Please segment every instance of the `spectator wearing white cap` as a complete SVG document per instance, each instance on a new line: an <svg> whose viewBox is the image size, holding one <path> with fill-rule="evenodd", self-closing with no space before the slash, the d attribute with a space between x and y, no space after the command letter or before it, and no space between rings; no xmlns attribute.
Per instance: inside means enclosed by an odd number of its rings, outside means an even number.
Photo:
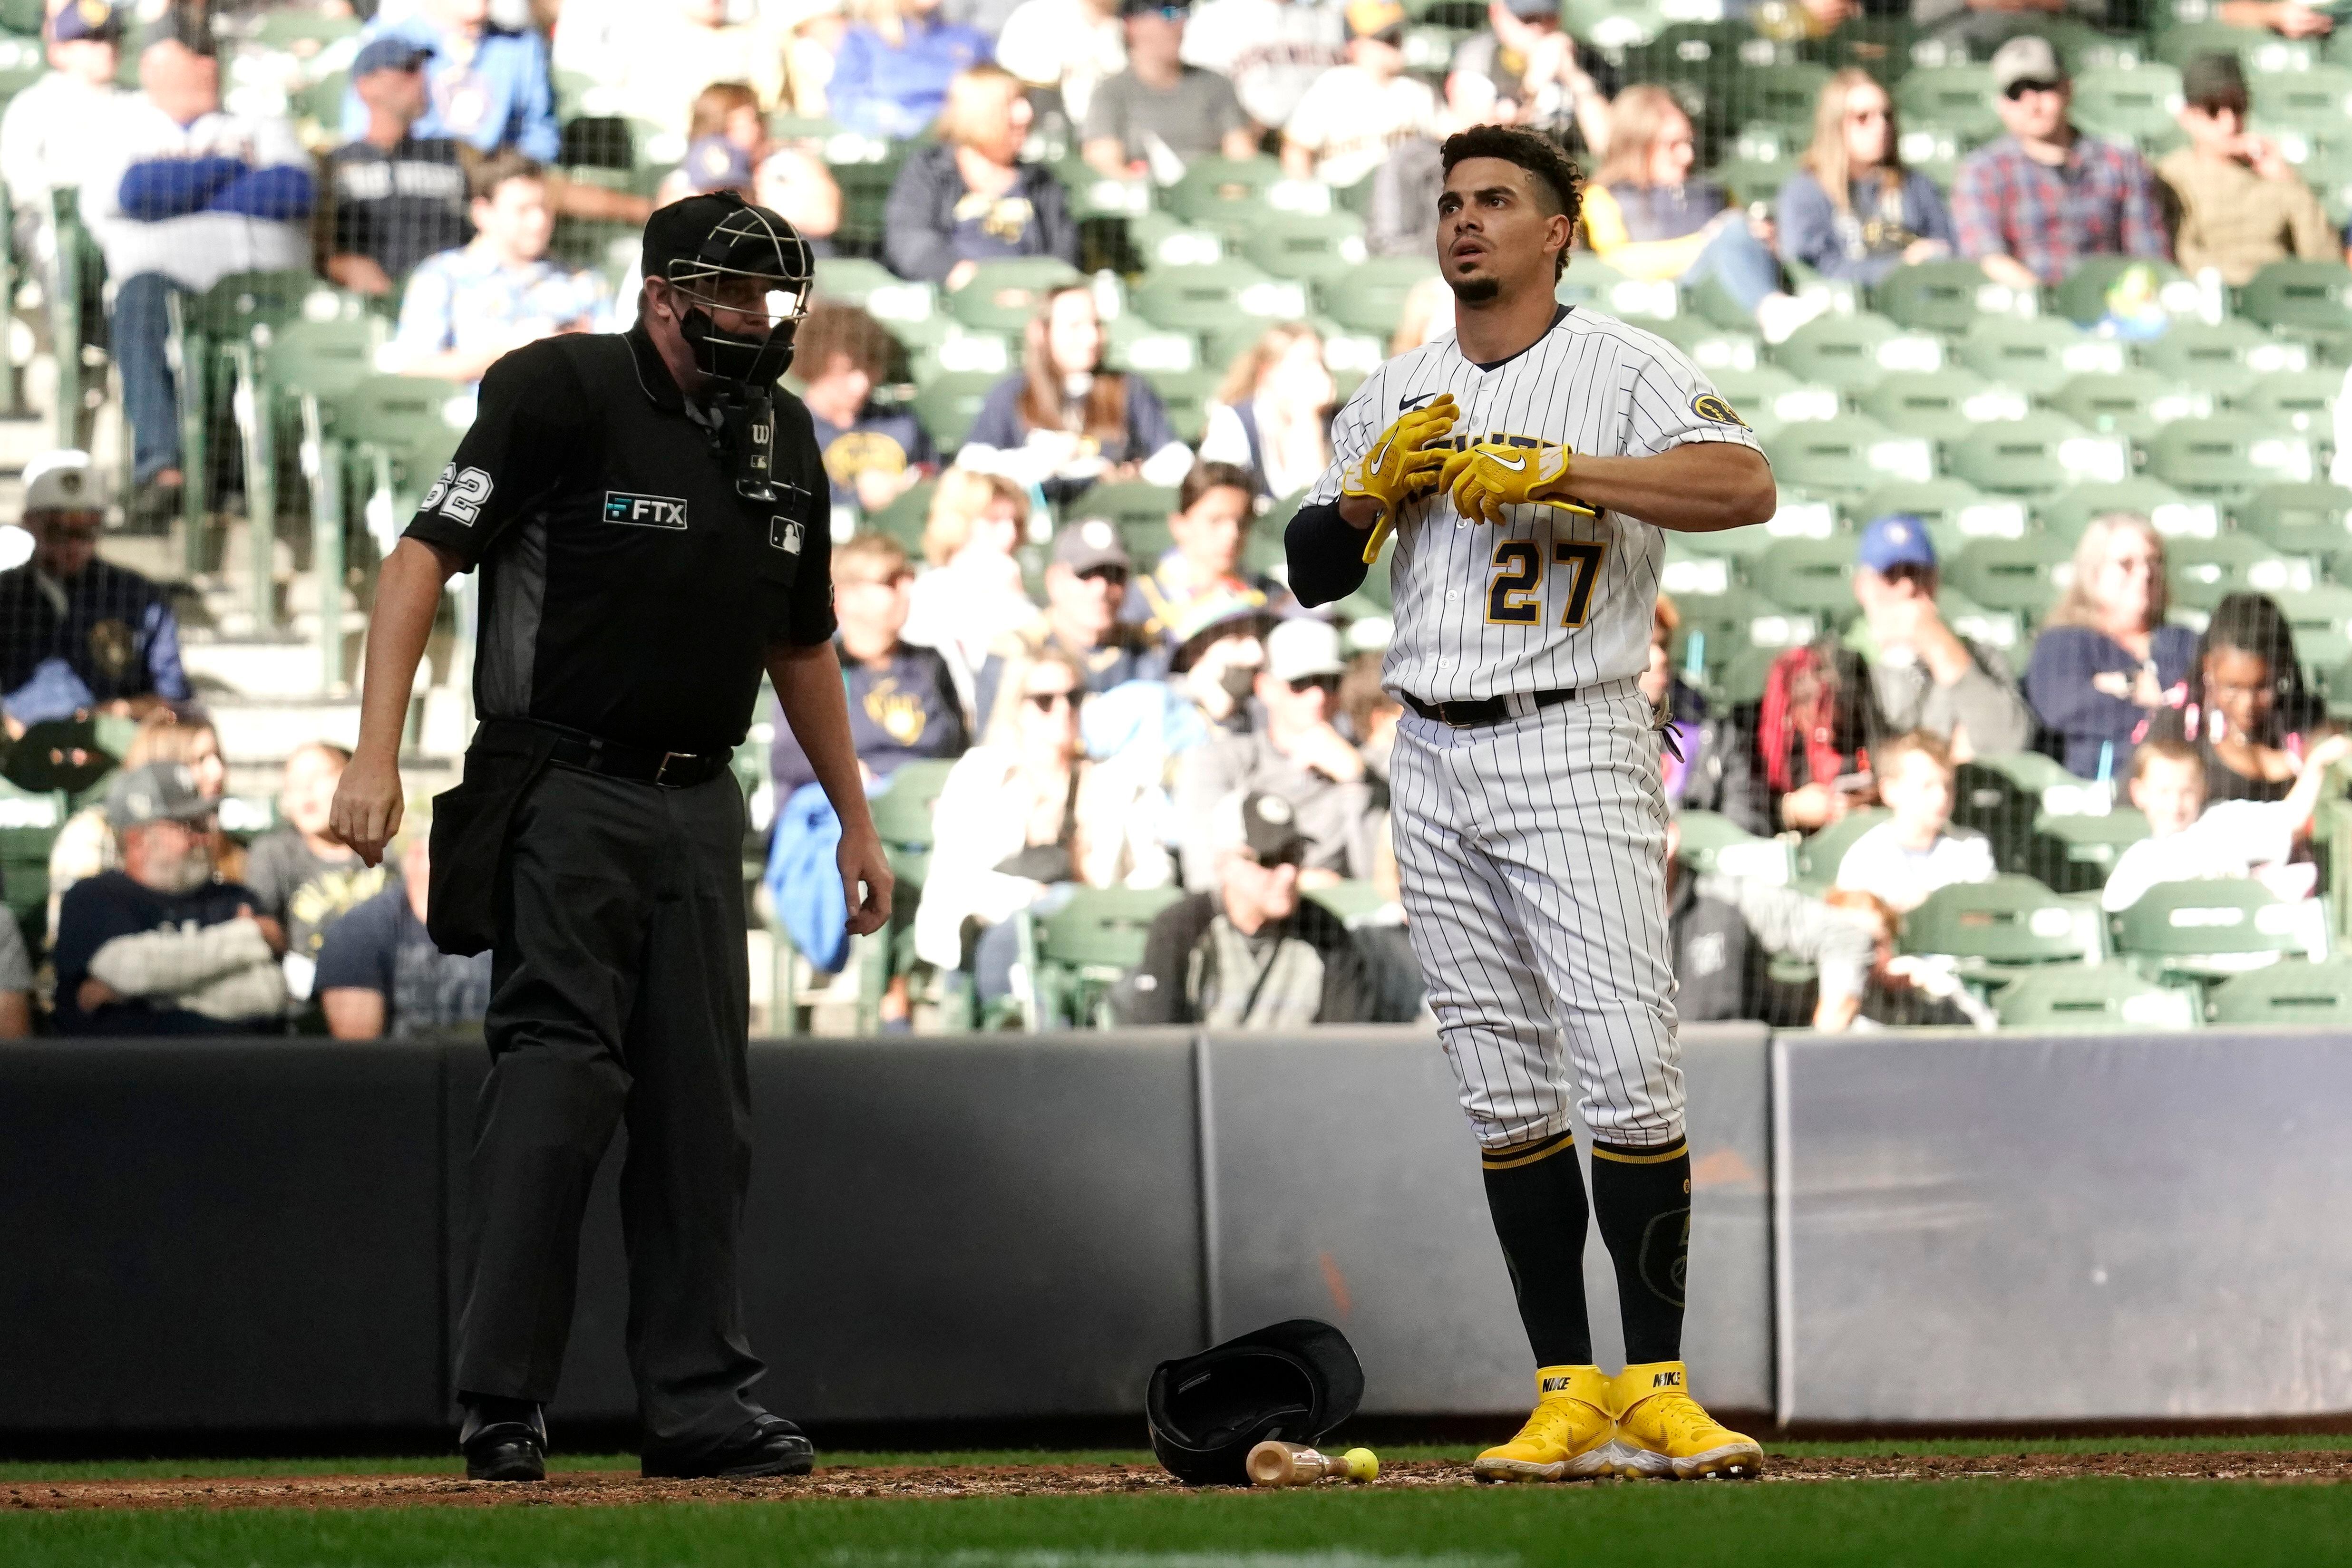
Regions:
<svg viewBox="0 0 2352 1568"><path fill-rule="evenodd" d="M73 0L60 7L53 5L46 26L49 71L10 99L0 119L0 176L13 205L17 254L48 259L51 253L50 196L55 190L81 187L127 98L116 81L122 25L121 15L105 0Z"/></svg>
<svg viewBox="0 0 2352 1568"><path fill-rule="evenodd" d="M1260 790L1283 797L1295 808L1307 848L1302 873L1310 884L1370 876L1373 866L1374 794L1363 757L1332 723L1346 664L1339 631L1328 622L1300 616L1277 622L1264 637L1265 661L1253 685L1264 723L1247 733L1225 735L1186 754L1179 771L1177 804L1186 886L1199 889L1214 884L1217 852L1212 815L1218 802L1236 790Z"/></svg>
<svg viewBox="0 0 2352 1568"><path fill-rule="evenodd" d="M0 687L12 735L30 725L97 710L141 718L167 703L185 701L193 695L180 660L178 622L163 591L138 573L98 559L96 544L105 514L104 485L86 453L59 450L37 458L26 468L24 526L35 543L30 560L0 574Z"/></svg>

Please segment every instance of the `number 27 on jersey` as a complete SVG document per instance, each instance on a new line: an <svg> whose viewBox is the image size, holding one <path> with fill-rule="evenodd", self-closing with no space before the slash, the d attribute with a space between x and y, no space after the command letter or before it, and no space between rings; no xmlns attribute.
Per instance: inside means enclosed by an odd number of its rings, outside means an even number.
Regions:
<svg viewBox="0 0 2352 1568"><path fill-rule="evenodd" d="M1543 601L1542 578L1547 563L1538 540L1507 539L1496 543L1494 554L1495 574L1489 584L1486 622L1494 625L1535 625L1541 620ZM1559 626L1579 629L1586 622L1608 546L1607 541L1561 540L1552 543L1549 563L1567 569L1569 580Z"/></svg>

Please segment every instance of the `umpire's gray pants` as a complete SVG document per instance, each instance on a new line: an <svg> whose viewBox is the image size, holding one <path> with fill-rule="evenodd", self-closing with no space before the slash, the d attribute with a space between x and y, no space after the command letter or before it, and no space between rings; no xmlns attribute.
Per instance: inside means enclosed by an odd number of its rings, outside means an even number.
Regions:
<svg viewBox="0 0 2352 1568"><path fill-rule="evenodd" d="M546 1401L553 1396L573 1311L580 1226L594 1171L625 1114L630 1137L620 1192L631 1279L626 1345L647 1444L687 1451L725 1438L759 1411L745 1392L764 1372L744 1337L739 1286L739 1243L751 1149L747 1067L748 987L741 871L744 801L730 774L682 790L626 782L554 764L515 808L506 859L486 1034L494 1062L477 1109L468 1250L474 1268L458 1329L456 1385L462 1393Z"/></svg>

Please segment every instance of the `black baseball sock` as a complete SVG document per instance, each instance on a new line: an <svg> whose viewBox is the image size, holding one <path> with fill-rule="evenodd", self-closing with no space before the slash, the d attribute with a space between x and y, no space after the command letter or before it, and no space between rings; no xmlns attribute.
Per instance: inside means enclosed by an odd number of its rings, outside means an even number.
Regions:
<svg viewBox="0 0 2352 1568"><path fill-rule="evenodd" d="M1592 1209L1617 1276L1628 1365L1680 1359L1689 1228L1691 1164L1686 1142L1678 1141L1666 1148L1645 1148L1594 1143L1592 1167Z"/></svg>
<svg viewBox="0 0 2352 1568"><path fill-rule="evenodd" d="M1520 1314L1538 1366L1590 1364L1594 1360L1580 1265L1589 1212L1571 1132L1509 1149L1482 1151L1482 1174L1490 1213L1509 1269Z"/></svg>

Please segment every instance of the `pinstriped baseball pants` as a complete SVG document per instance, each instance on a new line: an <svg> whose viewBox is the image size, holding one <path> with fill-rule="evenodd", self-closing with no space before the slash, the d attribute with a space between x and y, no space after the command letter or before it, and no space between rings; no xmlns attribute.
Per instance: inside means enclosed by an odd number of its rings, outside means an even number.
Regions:
<svg viewBox="0 0 2352 1568"><path fill-rule="evenodd" d="M1598 688L1595 695L1489 726L1457 727L1406 713L1391 758L1392 825L1409 931L1466 1112L1482 1147L1502 1148L1570 1129L1572 1103L1597 1138L1617 1145L1664 1147L1683 1138L1684 1076L1679 1065L1664 887L1665 806L1649 706L1629 679Z"/></svg>

